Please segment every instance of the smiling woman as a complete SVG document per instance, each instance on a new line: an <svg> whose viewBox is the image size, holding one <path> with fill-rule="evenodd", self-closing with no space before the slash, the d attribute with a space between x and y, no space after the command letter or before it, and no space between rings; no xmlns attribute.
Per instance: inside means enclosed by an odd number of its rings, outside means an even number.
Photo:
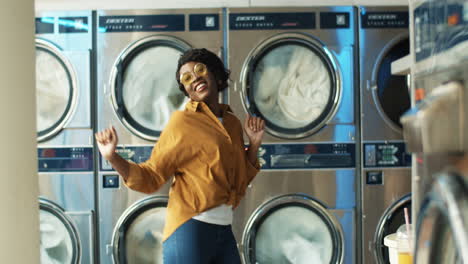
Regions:
<svg viewBox="0 0 468 264"><path fill-rule="evenodd" d="M240 258L233 233L231 228L233 212L245 194L248 185L259 171L257 156L264 132L264 121L260 118L248 116L244 123L244 130L249 140L249 148L245 151L242 126L239 120L232 112L229 106L218 102L219 92L228 87L229 73L218 56L205 49L190 49L180 56L175 76L181 91L190 99L183 110L174 112L153 149L151 156L147 161L138 164L126 161L115 152L118 141L117 134L113 126L95 134L101 155L118 171L126 185L133 190L148 193L155 192L174 175L170 193L163 236L163 258L165 264L178 263L240 263Z"/></svg>

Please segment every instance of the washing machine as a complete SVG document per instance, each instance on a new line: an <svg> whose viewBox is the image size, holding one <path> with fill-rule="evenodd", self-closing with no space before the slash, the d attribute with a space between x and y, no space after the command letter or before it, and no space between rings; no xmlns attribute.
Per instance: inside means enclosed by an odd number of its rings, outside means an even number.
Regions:
<svg viewBox="0 0 468 264"><path fill-rule="evenodd" d="M188 98L179 90L175 77L177 62L181 54L190 48L206 48L222 57L223 51L223 9L168 9L166 10L141 10L97 11L97 65L98 69L97 106L97 127L99 131L112 125L116 128L119 138L118 152L126 159L136 162L142 162L148 159L155 143L173 111L183 110ZM99 202L100 263L162 263L162 235L170 182L152 195L148 195L133 191L124 186L116 172L100 157L98 198Z"/></svg>
<svg viewBox="0 0 468 264"><path fill-rule="evenodd" d="M88 11L81 11L77 12L41 12L36 14L36 78L37 110L37 137L39 145L56 146L92 146L91 103L91 77L92 27L92 13Z"/></svg>
<svg viewBox="0 0 468 264"><path fill-rule="evenodd" d="M355 92L356 54L356 14L354 7L336 7L254 8L228 8L227 60L232 82L225 99L242 122L248 114L262 117L266 124L266 131L259 153L261 171L249 186L245 197L234 213L233 230L244 263L355 263L355 241L356 155L355 140L356 116Z"/></svg>
<svg viewBox="0 0 468 264"><path fill-rule="evenodd" d="M91 79L92 31L95 15L90 11L81 11L77 12L36 12L36 74L38 165L41 250L41 263L95 263L95 194L91 116Z"/></svg>
<svg viewBox="0 0 468 264"><path fill-rule="evenodd" d="M383 243L384 238L387 234L394 233L404 221L404 210L406 206L411 213L411 155L406 152L406 147L403 140L402 129L399 119L402 114L410 108L410 100L407 76L391 76L391 63L396 60L409 54L408 17L408 7L369 7L361 6L359 10L359 40L361 131L361 147L362 151L361 166L361 203L362 216L361 220L362 232L362 263L389 263L388 252Z"/></svg>
<svg viewBox="0 0 468 264"><path fill-rule="evenodd" d="M41 263L59 263L88 264L96 263L96 246L95 189L93 165L93 155L92 148L82 148L78 147L68 148L48 148L40 147L38 151L39 173L39 198L40 220L40 247Z"/></svg>

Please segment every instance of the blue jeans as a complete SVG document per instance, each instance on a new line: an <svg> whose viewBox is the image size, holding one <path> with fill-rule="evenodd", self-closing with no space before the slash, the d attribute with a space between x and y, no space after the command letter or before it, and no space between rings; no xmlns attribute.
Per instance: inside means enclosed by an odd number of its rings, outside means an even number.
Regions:
<svg viewBox="0 0 468 264"><path fill-rule="evenodd" d="M239 264L241 263L235 239L230 225L226 226L206 223L194 219L190 219L176 230L163 244L163 254L164 264Z"/></svg>

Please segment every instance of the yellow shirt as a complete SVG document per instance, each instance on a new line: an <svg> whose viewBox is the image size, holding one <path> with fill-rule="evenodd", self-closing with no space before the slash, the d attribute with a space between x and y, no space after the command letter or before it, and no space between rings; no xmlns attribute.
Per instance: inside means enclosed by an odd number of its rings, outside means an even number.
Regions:
<svg viewBox="0 0 468 264"><path fill-rule="evenodd" d="M254 167L248 159L244 146L242 125L239 120L231 111L228 105L221 105L223 112L223 125L204 102L189 101L186 106L185 111L178 111L174 112L155 146L149 159L145 162L137 164L131 162L129 175L124 182L131 189L146 193L156 192L173 174L175 176L169 194L169 199L166 222L163 234L164 241L180 226L193 217L211 208L224 204L231 205L236 208L244 195L247 187L259 170L258 159Z"/></svg>

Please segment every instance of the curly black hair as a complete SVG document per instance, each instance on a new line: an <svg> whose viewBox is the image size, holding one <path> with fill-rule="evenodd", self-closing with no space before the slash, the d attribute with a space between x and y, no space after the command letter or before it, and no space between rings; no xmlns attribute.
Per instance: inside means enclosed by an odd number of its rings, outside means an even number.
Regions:
<svg viewBox="0 0 468 264"><path fill-rule="evenodd" d="M230 71L224 67L224 64L218 56L212 52L204 48L199 49L190 49L183 53L178 60L178 64L176 72L176 79L180 89L187 97L188 95L185 89L184 85L180 83L180 68L185 64L189 62L200 62L205 64L210 72L213 73L215 80L218 85L218 92L225 90L228 86Z"/></svg>

